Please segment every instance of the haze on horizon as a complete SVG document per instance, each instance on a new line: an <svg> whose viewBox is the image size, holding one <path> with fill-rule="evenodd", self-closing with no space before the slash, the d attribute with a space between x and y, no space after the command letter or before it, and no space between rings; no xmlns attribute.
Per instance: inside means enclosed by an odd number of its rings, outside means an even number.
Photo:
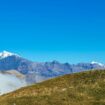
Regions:
<svg viewBox="0 0 105 105"><path fill-rule="evenodd" d="M45 0L37 0L39 1L33 0L9 0L0 1L0 51L6 50L11 52L16 53L28 59L35 61L48 61L57 60L61 62L68 62L72 63L83 62L97 61L100 62L105 63L105 46L104 48L105 42L105 1L103 0L72 0L55 0L51 1Z"/></svg>

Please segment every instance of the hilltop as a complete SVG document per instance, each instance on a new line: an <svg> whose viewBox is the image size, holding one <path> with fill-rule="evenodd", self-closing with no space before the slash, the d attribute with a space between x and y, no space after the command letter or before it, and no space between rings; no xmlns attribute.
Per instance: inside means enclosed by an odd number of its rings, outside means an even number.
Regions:
<svg viewBox="0 0 105 105"><path fill-rule="evenodd" d="M105 105L105 70L94 70L92 71L88 71L79 73L71 74L70 74L52 79L39 83L35 85L29 86L25 88L21 88L21 89L16 91L9 94L4 95L0 97L0 105Z"/></svg>

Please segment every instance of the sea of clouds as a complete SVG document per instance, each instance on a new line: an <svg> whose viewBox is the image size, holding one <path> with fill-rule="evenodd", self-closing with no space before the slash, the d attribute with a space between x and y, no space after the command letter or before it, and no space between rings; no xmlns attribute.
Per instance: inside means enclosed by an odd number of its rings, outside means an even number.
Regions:
<svg viewBox="0 0 105 105"><path fill-rule="evenodd" d="M17 77L13 75L9 74L4 74L0 73L0 95L11 92L18 89L27 85L25 79L20 79Z"/></svg>

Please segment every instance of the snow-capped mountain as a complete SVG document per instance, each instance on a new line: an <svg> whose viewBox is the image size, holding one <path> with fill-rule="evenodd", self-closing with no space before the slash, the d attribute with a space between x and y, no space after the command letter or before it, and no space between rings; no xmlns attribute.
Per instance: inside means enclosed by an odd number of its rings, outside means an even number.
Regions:
<svg viewBox="0 0 105 105"><path fill-rule="evenodd" d="M15 55L13 56L20 56L14 53L9 52L4 50L4 51L0 53L0 57L1 59L11 56Z"/></svg>
<svg viewBox="0 0 105 105"><path fill-rule="evenodd" d="M47 62L39 63L41 62L33 62L29 60L25 59L17 54L11 53L6 51L2 51L4 52L0 53L0 58L3 58L1 59L0 60L0 71L16 70L18 72L24 75L25 75L27 83L34 83L45 80L51 78L58 76L59 76L72 73L77 72L79 72L92 69L105 69L105 68L104 64L98 63L99 62L83 63L74 64L64 63L64 64L57 61Z"/></svg>
<svg viewBox="0 0 105 105"><path fill-rule="evenodd" d="M92 60L91 64L95 65L93 64L98 65L104 67L105 67L105 65L99 62L93 61Z"/></svg>

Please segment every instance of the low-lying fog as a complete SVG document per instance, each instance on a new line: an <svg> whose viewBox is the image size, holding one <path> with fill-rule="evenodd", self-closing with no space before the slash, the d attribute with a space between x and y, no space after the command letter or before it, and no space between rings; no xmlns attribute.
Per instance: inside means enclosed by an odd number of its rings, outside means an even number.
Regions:
<svg viewBox="0 0 105 105"><path fill-rule="evenodd" d="M13 75L8 74L4 74L0 73L0 95L7 93L8 93L15 90L20 88L27 85L26 84L26 83L24 79L20 79L17 77Z"/></svg>

